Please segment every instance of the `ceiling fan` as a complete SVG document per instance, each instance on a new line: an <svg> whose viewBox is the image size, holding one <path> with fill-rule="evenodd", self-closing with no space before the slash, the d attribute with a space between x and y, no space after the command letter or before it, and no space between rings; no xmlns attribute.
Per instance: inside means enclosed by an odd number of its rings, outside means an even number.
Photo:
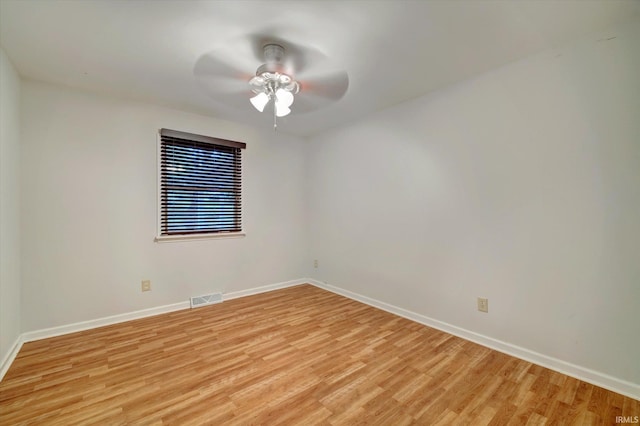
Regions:
<svg viewBox="0 0 640 426"><path fill-rule="evenodd" d="M277 128L277 118L289 115L292 111L297 114L316 110L327 106L343 97L349 86L348 73L337 67L320 51L311 47L304 47L276 37L265 35L251 35L231 40L223 46L200 57L194 68L194 74L201 85L213 99L226 105L243 108L250 104L258 111L262 112L266 110L273 113L274 129Z"/></svg>

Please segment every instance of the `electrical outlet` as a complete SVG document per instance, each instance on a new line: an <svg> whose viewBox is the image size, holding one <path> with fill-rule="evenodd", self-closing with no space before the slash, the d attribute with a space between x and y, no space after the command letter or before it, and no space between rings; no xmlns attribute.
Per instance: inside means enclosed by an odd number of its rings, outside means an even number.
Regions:
<svg viewBox="0 0 640 426"><path fill-rule="evenodd" d="M478 297L477 300L477 307L478 311L488 313L488 299L486 298L482 298Z"/></svg>
<svg viewBox="0 0 640 426"><path fill-rule="evenodd" d="M318 268L318 261L316 258L314 261L314 268Z"/></svg>
<svg viewBox="0 0 640 426"><path fill-rule="evenodd" d="M143 280L141 284L141 289L144 293L146 291L151 291L151 281L149 280Z"/></svg>

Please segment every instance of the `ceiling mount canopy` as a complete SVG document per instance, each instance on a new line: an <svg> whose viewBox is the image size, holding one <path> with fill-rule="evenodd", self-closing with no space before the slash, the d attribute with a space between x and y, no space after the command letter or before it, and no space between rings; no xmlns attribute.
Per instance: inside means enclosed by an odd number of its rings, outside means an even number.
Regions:
<svg viewBox="0 0 640 426"><path fill-rule="evenodd" d="M274 129L277 128L277 117L282 117L288 115L291 111L290 107L294 101L294 95L298 93L300 89L300 84L291 77L287 72L283 61L285 50L280 44L266 44L263 49L264 53L265 63L258 67L256 74L249 82L252 92L257 94L249 100L258 111L263 112L267 104L273 102L274 120Z"/></svg>

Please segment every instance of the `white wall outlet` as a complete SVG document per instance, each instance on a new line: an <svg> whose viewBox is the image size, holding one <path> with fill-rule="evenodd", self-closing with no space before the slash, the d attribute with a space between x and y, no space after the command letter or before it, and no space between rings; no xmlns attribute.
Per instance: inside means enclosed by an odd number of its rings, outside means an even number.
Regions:
<svg viewBox="0 0 640 426"><path fill-rule="evenodd" d="M486 298L482 298L478 297L477 300L477 307L478 311L488 313L488 299Z"/></svg>
<svg viewBox="0 0 640 426"><path fill-rule="evenodd" d="M314 268L318 268L318 261L316 258L314 261Z"/></svg>
<svg viewBox="0 0 640 426"><path fill-rule="evenodd" d="M149 280L143 280L141 284L141 289L143 292L152 290L151 289L151 281Z"/></svg>

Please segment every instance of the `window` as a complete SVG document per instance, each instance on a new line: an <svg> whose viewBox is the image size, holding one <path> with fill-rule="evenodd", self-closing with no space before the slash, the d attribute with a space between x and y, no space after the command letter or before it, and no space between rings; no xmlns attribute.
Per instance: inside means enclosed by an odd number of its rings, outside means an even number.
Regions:
<svg viewBox="0 0 640 426"><path fill-rule="evenodd" d="M166 129L160 129L160 138L159 233L158 240L178 238L231 235L242 231L241 220L241 151L247 144Z"/></svg>

